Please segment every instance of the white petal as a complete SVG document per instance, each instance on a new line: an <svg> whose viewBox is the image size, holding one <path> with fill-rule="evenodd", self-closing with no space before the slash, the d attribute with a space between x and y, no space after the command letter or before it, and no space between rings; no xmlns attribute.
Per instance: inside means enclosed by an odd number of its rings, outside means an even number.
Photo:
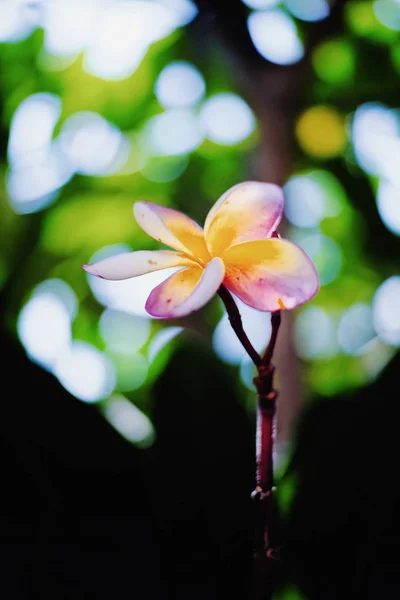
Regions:
<svg viewBox="0 0 400 600"><path fill-rule="evenodd" d="M133 252L119 254L90 265L82 265L82 268L91 274L104 279L113 280L123 280L160 270L172 267L181 266L194 266L197 264L186 256L178 252L168 251L137 251Z"/></svg>

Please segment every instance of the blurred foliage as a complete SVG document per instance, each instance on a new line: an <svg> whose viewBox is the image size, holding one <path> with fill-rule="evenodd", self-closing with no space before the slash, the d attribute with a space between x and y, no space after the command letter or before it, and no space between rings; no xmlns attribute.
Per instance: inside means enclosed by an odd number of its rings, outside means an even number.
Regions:
<svg viewBox="0 0 400 600"><path fill-rule="evenodd" d="M279 593L274 596L274 600L304 600L305 596L301 593L299 589L293 586L290 586L283 590Z"/></svg>
<svg viewBox="0 0 400 600"><path fill-rule="evenodd" d="M14 39L0 41L1 150L0 185L0 284L8 293L7 324L16 331L18 316L37 285L50 278L61 278L75 293L80 307L71 321L72 338L90 343L110 358L116 373L115 390L151 415L150 393L152 384L166 366L182 334L167 341L151 359L148 352L156 335L171 324L152 322L148 340L140 347L121 355L109 349L99 333L99 321L106 306L144 317L132 287L122 290L123 306L106 292L96 292L79 266L101 249L118 245L133 249L157 247L137 226L132 215L132 202L140 199L175 207L201 222L214 202L227 188L243 180L262 176L257 167L261 150L259 130L246 112L220 113L206 121L205 105L223 92L242 93L235 71L217 47L199 53L189 28L178 25L146 47L142 58L127 76L103 78L89 69L84 50L58 55L46 49L46 35L40 26ZM322 289L312 303L296 312L307 320L308 337L299 326L295 338L308 395L330 395L365 384L376 377L400 344L399 299L391 301L396 342L388 343L386 332L375 328L375 294L381 283L398 271L399 204L389 206L383 218L377 201L380 183L389 179L373 152L373 140L365 151L364 137L377 140L378 155L386 150L388 162L400 143L395 131L382 143L380 125L372 121L356 134L353 124L358 109L366 103L379 102L384 113L399 120L398 96L400 64L400 24L395 19L393 28L382 22L379 2L351 0L343 8L339 30L314 46L304 87L305 105L296 117L296 152L286 188L289 235L312 256L321 275ZM14 117L22 102L44 92L61 99L61 111L45 145L42 139L36 149L31 137L38 134L36 124L28 125L17 140L22 149L19 163L14 165L7 145ZM184 59L204 78L206 93L185 104L179 94L169 107L156 91L156 84L165 66ZM199 315L180 323L191 335L210 337L222 313L217 299ZM101 115L104 132L90 129L76 133L69 118L89 113ZM372 307L370 323L344 321L345 312L358 302ZM153 118L175 111L188 121L179 132L174 120L168 126ZM32 177L30 169L42 168L49 155L62 162L50 174L45 170ZM300 36L307 45L309 25L292 13ZM246 401L251 380L242 367L241 393ZM37 331L45 335L46 315L37 315ZM322 315L331 330L320 329L313 317ZM44 365L24 343L32 358L57 374L56 363ZM371 327L370 339L365 340L359 331ZM96 401L109 402L99 391ZM306 313L311 306L320 309L319 313ZM343 336L342 328L347 329L351 344ZM109 149L118 138L116 152ZM26 143L30 153L27 157L23 154ZM44 117L37 108L38 123ZM395 223L388 230L385 220ZM297 598L295 591L284 598ZM174 96L173 83L168 92Z"/></svg>

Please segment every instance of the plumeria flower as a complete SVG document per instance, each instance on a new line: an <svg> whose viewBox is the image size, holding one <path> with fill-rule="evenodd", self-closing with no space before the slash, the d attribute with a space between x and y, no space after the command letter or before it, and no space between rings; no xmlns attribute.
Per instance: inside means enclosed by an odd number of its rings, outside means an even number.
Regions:
<svg viewBox="0 0 400 600"><path fill-rule="evenodd" d="M134 204L134 215L141 228L156 240L175 250L138 251L119 254L93 264L82 266L88 273L108 280L121 280L172 267L181 268L152 290L144 307L151 316L164 319L182 317L202 307L215 295L222 284L245 303L261 311L275 311L285 309L292 309L309 300L317 293L319 286L318 276L312 262L298 246L291 242L273 236L281 219L283 207L283 194L280 188L272 184L257 182L243 182L229 189L213 206L206 217L204 230L194 221L179 211L147 202L139 201Z"/></svg>

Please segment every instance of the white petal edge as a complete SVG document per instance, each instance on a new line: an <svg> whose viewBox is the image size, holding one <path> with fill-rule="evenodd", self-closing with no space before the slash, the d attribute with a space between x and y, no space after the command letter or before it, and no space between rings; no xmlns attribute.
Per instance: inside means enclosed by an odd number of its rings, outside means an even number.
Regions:
<svg viewBox="0 0 400 600"><path fill-rule="evenodd" d="M118 254L93 264L87 265L82 265L82 268L90 274L108 280L124 280L167 268L179 266L197 266L195 262L180 253L166 250L167 251L140 251Z"/></svg>

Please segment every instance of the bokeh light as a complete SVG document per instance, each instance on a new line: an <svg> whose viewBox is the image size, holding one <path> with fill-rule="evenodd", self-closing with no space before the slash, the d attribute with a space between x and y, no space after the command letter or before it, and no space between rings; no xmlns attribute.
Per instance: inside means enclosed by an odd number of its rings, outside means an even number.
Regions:
<svg viewBox="0 0 400 600"><path fill-rule="evenodd" d="M30 359L48 368L52 367L58 358L69 346L71 338L71 326L70 315L63 301L56 295L45 290L38 290L22 309L18 318L17 328L19 337Z"/></svg>
<svg viewBox="0 0 400 600"><path fill-rule="evenodd" d="M285 214L290 223L298 227L312 227L317 226L326 214L326 205L325 196L323 191L316 181L306 175L304 176L295 176L289 179L284 187L285 199Z"/></svg>
<svg viewBox="0 0 400 600"><path fill-rule="evenodd" d="M141 387L146 380L148 372L148 363L144 355L139 352L133 352L129 354L112 354L113 361L116 371L117 385L117 389L122 392L131 392Z"/></svg>
<svg viewBox="0 0 400 600"><path fill-rule="evenodd" d="M334 175L327 171L321 170L314 170L292 175L284 186L284 190L285 202L284 206L285 214L289 222L297 227L306 228L317 227L324 218L338 216L343 208L343 203L346 201L345 194L341 185Z"/></svg>
<svg viewBox="0 0 400 600"><path fill-rule="evenodd" d="M396 0L375 0L373 4L374 12L377 18L381 23L387 27L396 31L400 31L400 3Z"/></svg>
<svg viewBox="0 0 400 600"><path fill-rule="evenodd" d="M47 156L42 164L32 165L19 169L12 169L7 173L6 186L9 200L12 207L16 213L25 214L36 212L41 210L47 207L57 199L59 190L72 177L72 172L65 164L59 155L55 154Z"/></svg>
<svg viewBox="0 0 400 600"><path fill-rule="evenodd" d="M254 364L248 357L244 357L240 364L240 378L242 382L249 390L253 391L257 390L254 383L254 379L257 375L257 370Z"/></svg>
<svg viewBox="0 0 400 600"><path fill-rule="evenodd" d="M185 61L175 61L166 66L159 75L155 85L155 93L158 100L163 107L183 107L195 104L201 100L205 93L205 83L201 74L196 67Z"/></svg>
<svg viewBox="0 0 400 600"><path fill-rule="evenodd" d="M83 51L87 45L93 32L93 28L97 21L101 8L100 3L96 0L53 0L55 1L45 3L43 12L44 48L47 52L55 56L62 56L76 55Z"/></svg>
<svg viewBox="0 0 400 600"><path fill-rule="evenodd" d="M311 360L315 359L322 360L331 358L336 355L338 351L337 334L337 326L334 319L330 316L328 312L319 307L310 306L302 310L297 316L295 322L294 339L298 355L302 358L307 360Z"/></svg>
<svg viewBox="0 0 400 600"><path fill-rule="evenodd" d="M324 19L329 16L330 8L327 0L283 0L286 7L295 17L304 21L316 22Z"/></svg>
<svg viewBox="0 0 400 600"><path fill-rule="evenodd" d="M146 143L150 153L161 156L171 156L185 154L192 152L202 143L204 136L202 125L199 119L194 113L189 110L181 109L170 109L163 113L155 116L148 121L144 132Z"/></svg>
<svg viewBox="0 0 400 600"><path fill-rule="evenodd" d="M44 49L48 54L58 57L77 56L80 52L84 52L84 67L91 74L106 80L116 80L128 78L140 64L151 44L168 36L177 28L191 21L198 11L190 0L161 0L150 2L139 0L132 2L117 0L109 3L96 0L55 0L45 4L41 14L40 26L44 29Z"/></svg>
<svg viewBox="0 0 400 600"><path fill-rule="evenodd" d="M341 249L334 240L316 231L299 230L293 232L291 236L292 240L300 246L313 261L317 269L322 286L332 283L338 276L341 270L343 261Z"/></svg>
<svg viewBox="0 0 400 600"><path fill-rule="evenodd" d="M131 2L116 1L110 4L104 4L98 16L97 26L91 37L90 42L84 57L84 67L90 73L105 80L124 79L131 75L140 64L151 44L168 36L180 25L178 13L171 8L167 3L139 1Z"/></svg>
<svg viewBox="0 0 400 600"><path fill-rule="evenodd" d="M49 279L42 282L35 287L32 293L32 297L43 294L54 296L62 302L69 315L71 322L73 321L77 314L79 305L79 301L75 292L71 287L71 286L61 279L57 278Z"/></svg>
<svg viewBox="0 0 400 600"><path fill-rule="evenodd" d="M338 342L342 351L351 355L358 355L368 351L371 343L376 337L376 333L373 326L373 315L372 308L368 305L364 303L357 303L348 308L343 314L339 322L338 329Z"/></svg>
<svg viewBox="0 0 400 600"><path fill-rule="evenodd" d="M138 408L123 396L119 394L115 394L109 399L104 408L104 415L107 420L123 437L134 444L138 444L142 447L148 447L155 441L155 433L154 428L149 418Z"/></svg>
<svg viewBox="0 0 400 600"><path fill-rule="evenodd" d="M13 116L10 128L10 134L8 144L8 156L10 168L6 179L8 198L15 212L23 214L39 211L49 205L57 196L57 191L72 177L72 170L66 162L52 141L53 132L61 113L61 101L59 97L48 93L38 93L28 97L19 105Z"/></svg>
<svg viewBox="0 0 400 600"><path fill-rule="evenodd" d="M271 326L269 313L258 311L245 304L236 297L235 301L238 306L242 319L243 326L249 338L255 349L259 352L265 349L268 344L271 332ZM218 356L226 363L238 365L247 355L243 347L238 340L229 321L227 314L224 314L214 332L213 339L213 347Z"/></svg>
<svg viewBox="0 0 400 600"><path fill-rule="evenodd" d="M396 31L384 25L378 17L376 13L373 1L367 1L354 0L346 5L345 10L345 16L350 30L357 35L366 39L374 43L385 44L389 44L397 39Z"/></svg>
<svg viewBox="0 0 400 600"><path fill-rule="evenodd" d="M192 20L197 13L197 8L191 0L160 0L148 3L142 1L126 2L115 0L111 3L94 0L56 0L44 4L44 8L41 12L41 25L45 33L45 48L47 52L62 56L78 53L93 45L92 52L102 50L102 46L98 47L98 37L105 36L113 48L114 56L117 60L121 58L121 54L117 51L125 43L128 56L125 60L129 63L133 46L129 44L128 33L129 27L140 43L150 43L168 35L175 28L186 24ZM122 39L113 38L112 33L118 27ZM13 5L19 4L11 0L8 4ZM24 16L20 13L19 20Z"/></svg>
<svg viewBox="0 0 400 600"><path fill-rule="evenodd" d="M379 184L376 201L379 214L383 222L389 230L397 235L400 235L400 188L399 183L395 185L386 181L381 181Z"/></svg>
<svg viewBox="0 0 400 600"><path fill-rule="evenodd" d="M191 0L158 0L160 4L164 5L173 11L175 20L177 26L183 26L191 22L195 18L198 13L197 5Z"/></svg>
<svg viewBox="0 0 400 600"><path fill-rule="evenodd" d="M394 181L398 180L399 176L398 166L400 159L400 124L398 114L384 105L379 103L371 102L360 105L354 113L351 132L355 156L360 167L368 173Z"/></svg>
<svg viewBox="0 0 400 600"><path fill-rule="evenodd" d="M275 9L268 11L254 11L248 18L248 29L254 45L260 54L270 62L282 65L288 65L296 63L303 58L304 54L303 44L298 36L296 26L292 18L281 10Z"/></svg>
<svg viewBox="0 0 400 600"><path fill-rule="evenodd" d="M102 314L100 319L99 326L101 335L109 350L114 353L119 354L129 354L142 348L149 338L150 332L150 320L132 315L116 310L106 309Z"/></svg>
<svg viewBox="0 0 400 600"><path fill-rule="evenodd" d="M335 85L345 84L349 82L354 75L356 67L356 61L355 52L350 42L345 39L340 38L338 39L333 39L323 42L314 49L312 56L312 60L314 69L320 79L328 83Z"/></svg>
<svg viewBox="0 0 400 600"><path fill-rule="evenodd" d="M279 2L279 0L242 0L242 2L250 8L255 9L263 9L275 7Z"/></svg>
<svg viewBox="0 0 400 600"><path fill-rule="evenodd" d="M128 157L129 149L129 142L124 138L119 130L100 115L96 113L85 111L73 115L66 120L61 129L58 139L60 146L72 169L80 174L92 176L109 175L123 167Z"/></svg>
<svg viewBox="0 0 400 600"><path fill-rule="evenodd" d="M8 144L8 158L10 165L14 168L20 168L38 163L38 157L45 159L50 147L55 127L60 117L62 108L61 100L58 96L48 93L37 93L28 97L20 103L13 116L10 127L10 132Z"/></svg>
<svg viewBox="0 0 400 600"><path fill-rule="evenodd" d="M26 38L33 31L33 25L28 16L23 3L12 0L2 0L0 3L0 42L18 42Z"/></svg>
<svg viewBox="0 0 400 600"><path fill-rule="evenodd" d="M110 359L103 353L88 343L83 341L73 341L71 345L62 352L58 357L53 369L53 372L63 386L73 395L77 398L85 402L91 403L100 401L109 396L114 389L116 383L116 379L114 367Z"/></svg>
<svg viewBox="0 0 400 600"><path fill-rule="evenodd" d="M254 132L256 125L255 118L251 109L243 99L232 93L221 93L213 96L206 100L201 109L200 116L206 132L206 136L215 143L223 145L234 145L248 138Z"/></svg>
<svg viewBox="0 0 400 600"><path fill-rule="evenodd" d="M376 292L373 302L373 320L375 329L382 340L394 346L400 346L400 276L395 275L389 278L380 285Z"/></svg>
<svg viewBox="0 0 400 600"><path fill-rule="evenodd" d="M347 142L347 138L343 119L336 109L330 106L318 105L307 109L298 119L295 130L297 139L300 145L304 151L314 157L324 159L333 157L342 152Z"/></svg>

